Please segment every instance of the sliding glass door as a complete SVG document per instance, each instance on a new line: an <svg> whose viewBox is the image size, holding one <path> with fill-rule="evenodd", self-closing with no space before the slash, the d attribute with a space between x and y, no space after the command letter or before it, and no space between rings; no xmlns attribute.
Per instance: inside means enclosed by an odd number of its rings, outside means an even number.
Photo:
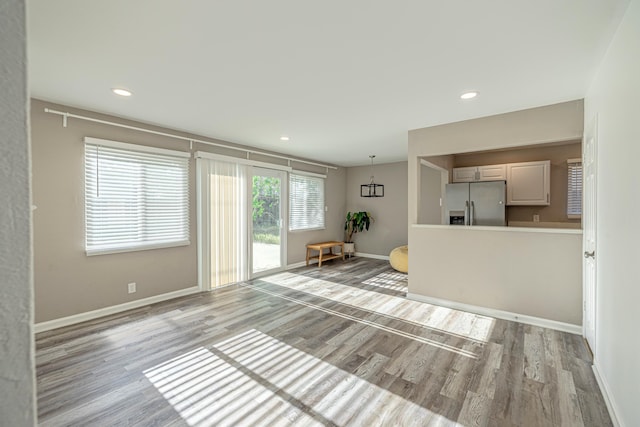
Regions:
<svg viewBox="0 0 640 427"><path fill-rule="evenodd" d="M198 220L198 281L201 289L206 290L225 285L244 281L257 276L280 270L285 266L286 238L285 206L287 186L287 177L284 171L259 167L248 161L199 152L197 152Z"/></svg>
<svg viewBox="0 0 640 427"><path fill-rule="evenodd" d="M257 167L252 167L251 222L252 228L251 232L252 272L252 277L281 269L285 264L284 256L285 252L286 229L284 225L284 197L286 190L286 174L281 171Z"/></svg>

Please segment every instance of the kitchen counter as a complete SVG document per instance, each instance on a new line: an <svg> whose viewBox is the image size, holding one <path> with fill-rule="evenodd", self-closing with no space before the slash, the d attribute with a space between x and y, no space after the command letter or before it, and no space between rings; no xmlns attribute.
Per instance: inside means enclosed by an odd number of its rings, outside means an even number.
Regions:
<svg viewBox="0 0 640 427"><path fill-rule="evenodd" d="M509 221L508 224L509 227L518 227L541 228L549 228L572 229L581 229L581 223L575 222L543 222L521 221Z"/></svg>
<svg viewBox="0 0 640 427"><path fill-rule="evenodd" d="M521 222L524 224L541 224L537 226L529 226L525 225L521 226L511 226L515 223L519 224L521 223L511 221L508 226L475 226L453 225L414 224L410 226L413 228L441 229L459 230L478 231L514 232L548 233L557 234L582 234L582 229L578 228L562 228L551 226L547 226L544 224L570 224L568 223L550 223L542 222L538 223L528 222Z"/></svg>

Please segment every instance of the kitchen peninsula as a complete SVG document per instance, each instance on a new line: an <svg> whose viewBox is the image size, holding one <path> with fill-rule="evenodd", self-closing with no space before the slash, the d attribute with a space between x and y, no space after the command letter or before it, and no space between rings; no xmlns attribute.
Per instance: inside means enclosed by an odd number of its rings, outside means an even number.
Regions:
<svg viewBox="0 0 640 427"><path fill-rule="evenodd" d="M577 333L582 322L582 281L581 266L582 230L550 228L497 227L487 226L423 225L415 224L410 227L409 244L411 248L409 262L411 277L420 279L410 281L408 297L415 299L514 320L529 320L534 323L540 323L543 318L546 326ZM419 242L430 242L427 246Z"/></svg>
<svg viewBox="0 0 640 427"><path fill-rule="evenodd" d="M543 206L512 206L507 215L509 227L421 224L419 220L421 199L421 168L425 158L439 157L450 163L443 170L452 169L454 164L451 156L465 157L468 153L487 152L534 146L552 147L559 144L581 141L583 128L582 115L582 100L415 130L409 132L409 269L408 297L414 299L502 318L508 318L579 333L582 322L582 233L581 229L513 226L533 224L534 215L539 215L540 222L567 222L566 210L562 219ZM563 195L551 188L550 205L556 192L561 199ZM455 167L480 166L459 162Z"/></svg>

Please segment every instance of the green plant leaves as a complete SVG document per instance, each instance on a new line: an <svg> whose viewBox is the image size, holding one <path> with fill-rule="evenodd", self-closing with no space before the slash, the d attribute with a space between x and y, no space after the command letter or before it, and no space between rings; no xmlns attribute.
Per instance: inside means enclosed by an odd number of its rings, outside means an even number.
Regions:
<svg viewBox="0 0 640 427"><path fill-rule="evenodd" d="M365 211L358 212L353 212L355 213L348 212L346 216L345 226L345 230L347 235L347 242L352 244L352 237L354 233L361 232L369 229L371 224L374 220L370 213Z"/></svg>

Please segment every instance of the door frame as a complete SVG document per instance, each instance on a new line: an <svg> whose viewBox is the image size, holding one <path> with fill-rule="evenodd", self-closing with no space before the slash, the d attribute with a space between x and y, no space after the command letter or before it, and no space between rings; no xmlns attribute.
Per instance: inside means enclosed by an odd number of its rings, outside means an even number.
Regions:
<svg viewBox="0 0 640 427"><path fill-rule="evenodd" d="M210 220L210 193L209 164L195 153L196 165L196 229L197 251L197 280L200 291L211 291L212 289L210 278L211 274L210 256L211 252Z"/></svg>
<svg viewBox="0 0 640 427"><path fill-rule="evenodd" d="M420 159L420 165L439 171L441 176L440 179L441 189L440 202L441 224L445 225L449 223L448 222L445 217L446 217L445 197L446 193L446 185L450 183L449 180L449 170L428 161L424 159ZM420 202L417 206L420 207ZM419 219L419 212L418 217Z"/></svg>
<svg viewBox="0 0 640 427"><path fill-rule="evenodd" d="M583 236L583 243L582 248L584 256L582 258L583 288L583 335L595 357L597 342L597 296L598 292L597 275L597 175L597 158L598 148L597 121L598 118L596 114L591 120L585 130L583 138L583 210L582 214ZM586 192L585 166L585 160L588 141L592 146L593 176L592 193ZM591 282L587 279L588 267L589 262L593 262L593 276ZM596 254L592 260L587 259L586 255L590 250ZM588 239L593 237L593 247L589 247ZM592 330L588 330L588 324L587 319L591 319ZM589 205L593 206L592 212L588 212L585 207ZM588 223L585 220L587 215L590 215ZM586 225L591 226L591 230L587 230ZM588 288L591 283L591 290Z"/></svg>
<svg viewBox="0 0 640 427"><path fill-rule="evenodd" d="M197 252L197 274L198 286L201 291L209 291L213 289L209 280L211 276L211 268L210 264L211 254L210 224L208 220L210 216L210 201L209 170L208 163L204 163L204 160L218 160L236 163L268 169L282 171L286 174L285 189L288 195L288 174L292 171L291 167L218 154L204 151L197 151L193 154L196 161L196 230ZM285 197L285 203L281 205L288 210L288 197ZM285 239L284 253L286 254L286 237ZM248 209L245 218L249 221ZM247 277L252 278L250 270ZM284 219L288 221L288 216L285 215ZM284 271L286 263L281 267ZM250 190L251 183L247 184ZM252 258L247 261L252 263Z"/></svg>

